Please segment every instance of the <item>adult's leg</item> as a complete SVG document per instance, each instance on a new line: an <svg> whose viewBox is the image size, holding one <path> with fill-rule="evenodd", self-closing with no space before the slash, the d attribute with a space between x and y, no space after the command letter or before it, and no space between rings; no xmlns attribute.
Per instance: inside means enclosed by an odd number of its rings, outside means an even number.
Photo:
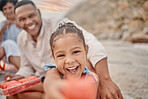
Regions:
<svg viewBox="0 0 148 99"><path fill-rule="evenodd" d="M7 96L6 99L45 99L45 94L43 90L43 86L41 82L40 84L37 85L32 87L33 88L30 88L24 91L17 94L11 96Z"/></svg>
<svg viewBox="0 0 148 99"><path fill-rule="evenodd" d="M18 94L11 96L7 96L6 99L43 99L43 94L45 93L33 91L31 92L22 92Z"/></svg>
<svg viewBox="0 0 148 99"><path fill-rule="evenodd" d="M3 44L3 45L5 52L7 60L8 61L12 64L18 69L19 69L20 65L20 55L19 50L17 45L14 41L10 40L6 40Z"/></svg>
<svg viewBox="0 0 148 99"><path fill-rule="evenodd" d="M13 66L14 64L17 69L19 69L20 65L20 56L9 56L9 62L13 64Z"/></svg>

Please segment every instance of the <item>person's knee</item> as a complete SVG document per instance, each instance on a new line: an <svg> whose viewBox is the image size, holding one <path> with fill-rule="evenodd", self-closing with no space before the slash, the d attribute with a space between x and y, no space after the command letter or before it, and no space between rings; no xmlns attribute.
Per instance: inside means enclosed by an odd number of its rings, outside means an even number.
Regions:
<svg viewBox="0 0 148 99"><path fill-rule="evenodd" d="M3 47L1 45L0 47L0 61L5 55L5 51Z"/></svg>
<svg viewBox="0 0 148 99"><path fill-rule="evenodd" d="M44 93L35 91L30 91L32 92L22 92L18 94L17 94L19 99L27 99L25 98L32 99L43 99L44 95L43 97Z"/></svg>
<svg viewBox="0 0 148 99"><path fill-rule="evenodd" d="M5 40L7 41L3 42L3 47L5 51L5 56L6 54L7 61L9 61L9 56L20 56L19 50L17 45L16 42L15 42L12 40Z"/></svg>
<svg viewBox="0 0 148 99"><path fill-rule="evenodd" d="M20 56L9 56L8 59L10 63L14 65L18 70L20 66Z"/></svg>
<svg viewBox="0 0 148 99"><path fill-rule="evenodd" d="M6 45L7 46L13 46L11 45L16 46L18 45L12 40L8 40L10 39L6 40L3 42L4 49Z"/></svg>
<svg viewBox="0 0 148 99"><path fill-rule="evenodd" d="M6 99L19 99L19 96L18 98L17 94L9 96L6 96Z"/></svg>

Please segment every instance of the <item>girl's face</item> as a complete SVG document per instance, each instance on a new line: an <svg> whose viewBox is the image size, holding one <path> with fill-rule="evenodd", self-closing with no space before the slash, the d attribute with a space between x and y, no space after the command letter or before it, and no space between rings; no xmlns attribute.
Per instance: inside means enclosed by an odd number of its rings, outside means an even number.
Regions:
<svg viewBox="0 0 148 99"><path fill-rule="evenodd" d="M58 67L58 69L61 73L65 75L66 78L77 77L79 77L80 78L85 67L86 66L87 56L86 57L88 48L87 45L85 48L83 43L76 34L67 34L65 35L59 35L62 36L57 39L56 40L53 45L54 46L53 51L53 55L56 63Z"/></svg>
<svg viewBox="0 0 148 99"><path fill-rule="evenodd" d="M13 3L9 2L4 6L3 6L2 10L4 14L7 18L8 19L10 19L15 18L14 11L14 7Z"/></svg>

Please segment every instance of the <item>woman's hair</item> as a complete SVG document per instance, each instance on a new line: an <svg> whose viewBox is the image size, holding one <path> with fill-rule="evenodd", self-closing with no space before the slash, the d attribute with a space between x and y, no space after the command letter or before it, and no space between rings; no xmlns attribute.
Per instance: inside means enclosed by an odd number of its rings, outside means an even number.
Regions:
<svg viewBox="0 0 148 99"><path fill-rule="evenodd" d="M2 11L4 6L9 2L13 3L14 7L15 5L18 1L19 0L0 0L0 10Z"/></svg>
<svg viewBox="0 0 148 99"><path fill-rule="evenodd" d="M51 35L50 42L51 49L53 49L53 45L55 41L55 38L59 36L60 35L72 34L76 34L82 41L85 47L85 42L83 34L81 30L76 27L73 23L67 22L69 23L62 23L64 24L60 23L59 26L53 34Z"/></svg>

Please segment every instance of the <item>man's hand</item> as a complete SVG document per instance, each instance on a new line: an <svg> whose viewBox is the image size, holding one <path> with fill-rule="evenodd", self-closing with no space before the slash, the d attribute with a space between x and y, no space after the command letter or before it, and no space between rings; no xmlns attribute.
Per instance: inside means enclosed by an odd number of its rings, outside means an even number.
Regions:
<svg viewBox="0 0 148 99"><path fill-rule="evenodd" d="M100 82L99 87L100 87L99 89L98 98L100 94L100 98L103 99L123 99L123 97L120 90L116 84L112 81L110 76L109 73L108 69L107 58L105 58L101 60L96 64L95 68L96 72L99 77Z"/></svg>
<svg viewBox="0 0 148 99"><path fill-rule="evenodd" d="M17 80L25 77L18 75L16 75L6 74L4 78L5 81Z"/></svg>
<svg viewBox="0 0 148 99"><path fill-rule="evenodd" d="M116 84L110 79L108 80L101 81L99 88L100 86L100 93L99 91L100 95L100 98L103 99L123 99L123 97L120 90Z"/></svg>

